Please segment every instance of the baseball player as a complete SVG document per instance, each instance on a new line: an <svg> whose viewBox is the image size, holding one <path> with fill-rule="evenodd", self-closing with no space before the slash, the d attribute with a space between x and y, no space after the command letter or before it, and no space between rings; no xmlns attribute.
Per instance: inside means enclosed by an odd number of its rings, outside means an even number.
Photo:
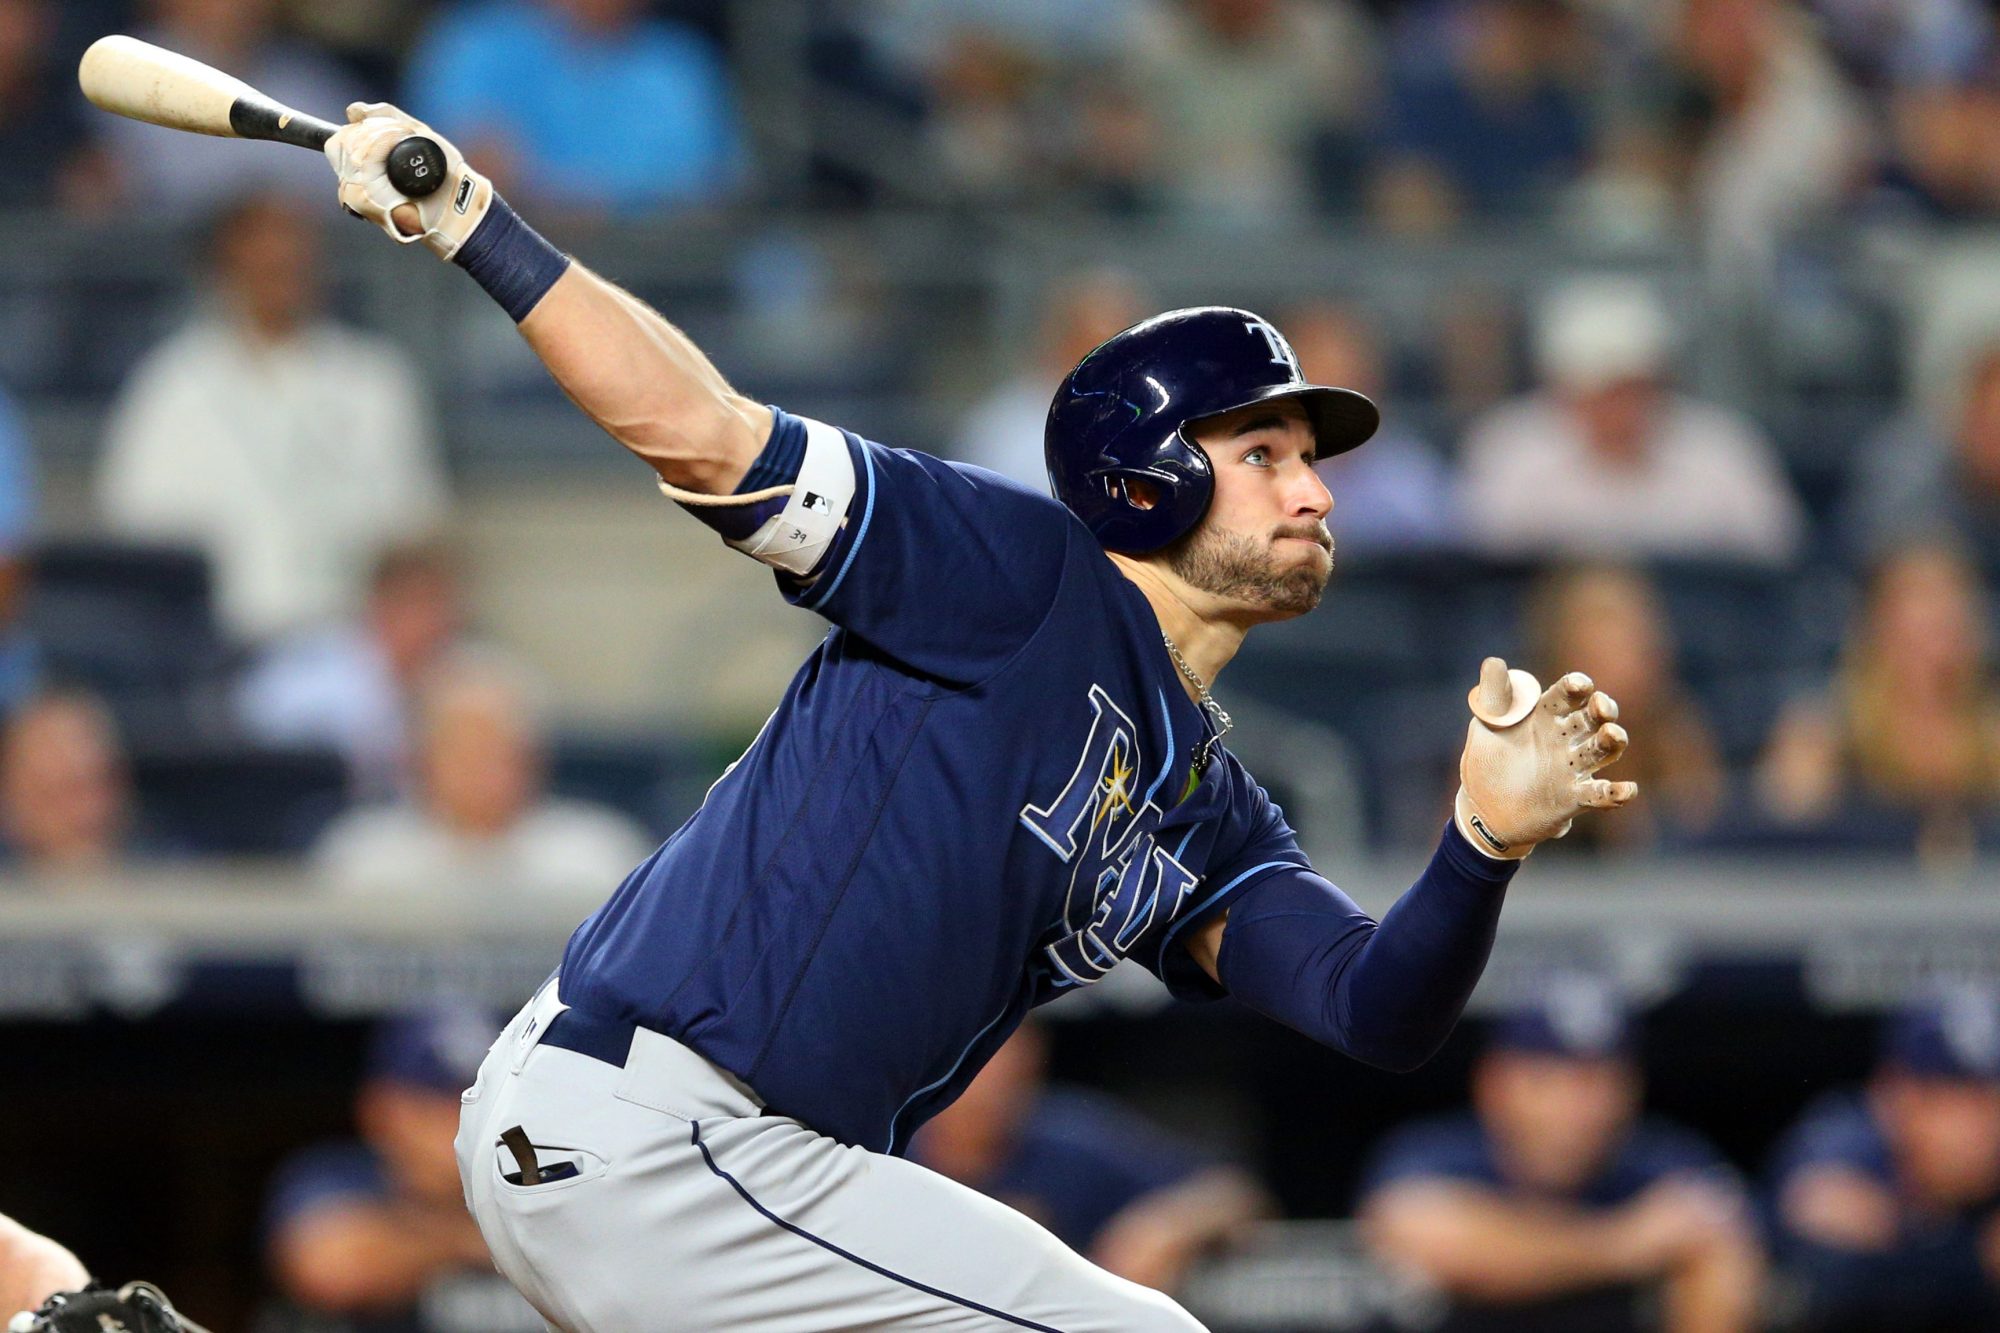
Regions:
<svg viewBox="0 0 2000 1333"><path fill-rule="evenodd" d="M952 1099L1030 1009L1135 959L1184 998L1225 994L1371 1064L1414 1068L1443 1042L1485 963L1506 883L1535 844L1563 833L1582 808L1623 805L1636 789L1593 776L1626 746L1614 703L1573 672L1548 689L1488 658L1475 691L1455 815L1425 873L1378 925L1307 864L1281 814L1221 742L1230 722L1209 688L1251 627L1312 609L1331 570L1330 498L1310 463L1366 441L1379 417L1361 394L1306 383L1278 330L1240 309L1176 310L1123 331L1084 358L1059 388L1046 425L1053 501L988 473L880 445L745 398L664 318L547 244L447 145L447 187L414 204L387 183L384 158L406 134L434 133L390 105L356 105L327 147L346 209L465 268L497 300L578 407L656 471L663 492L775 574L780 594L833 623L759 735L690 819L572 935L558 973L504 1031L466 1095L457 1150L469 1204L501 1269L560 1330L1024 1329L1130 1333L1200 1328L1172 1300L1095 1268L1024 1217L901 1157L915 1128Z"/></svg>

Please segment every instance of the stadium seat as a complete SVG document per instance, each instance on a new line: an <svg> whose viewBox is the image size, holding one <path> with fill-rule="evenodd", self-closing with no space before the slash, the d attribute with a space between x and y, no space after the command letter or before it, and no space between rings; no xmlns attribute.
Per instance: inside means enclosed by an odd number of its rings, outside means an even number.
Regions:
<svg viewBox="0 0 2000 1333"><path fill-rule="evenodd" d="M556 795L606 805L629 816L654 835L662 838L692 814L726 762L661 736L616 737L584 732L558 733L549 746L549 787Z"/></svg>
<svg viewBox="0 0 2000 1333"><path fill-rule="evenodd" d="M47 677L54 682L85 686L100 694L118 719L128 744L141 748L185 741L190 735L213 736L228 730L222 695L232 656L212 612L209 568L203 554L181 547L92 540L45 542L32 553L33 571L24 620L40 649Z"/></svg>
<svg viewBox="0 0 2000 1333"><path fill-rule="evenodd" d="M133 778L146 828L175 850L197 855L248 856L292 855L304 852L346 801L348 775L344 761L336 751L305 748L265 749L217 745L135 752L132 761Z"/></svg>

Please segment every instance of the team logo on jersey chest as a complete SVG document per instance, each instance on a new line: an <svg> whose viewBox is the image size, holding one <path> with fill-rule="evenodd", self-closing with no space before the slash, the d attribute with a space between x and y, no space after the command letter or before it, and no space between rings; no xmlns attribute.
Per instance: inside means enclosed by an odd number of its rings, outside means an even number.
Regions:
<svg viewBox="0 0 2000 1333"><path fill-rule="evenodd" d="M1165 774L1151 777L1132 720L1099 686L1092 685L1087 696L1094 715L1077 764L1062 791L1046 804L1025 806L1020 821L1072 869L1063 916L1068 931L1043 950L1051 963L1070 983L1089 984L1103 978L1155 922L1174 918L1199 879L1154 839L1163 812L1155 799Z"/></svg>

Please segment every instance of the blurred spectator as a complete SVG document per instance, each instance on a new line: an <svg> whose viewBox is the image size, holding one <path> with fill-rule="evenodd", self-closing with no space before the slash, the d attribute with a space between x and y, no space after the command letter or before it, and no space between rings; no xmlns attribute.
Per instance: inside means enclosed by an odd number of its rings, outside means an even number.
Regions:
<svg viewBox="0 0 2000 1333"><path fill-rule="evenodd" d="M710 204L729 197L746 176L743 131L728 68L710 38L693 28L652 16L643 0L474 0L445 9L412 56L405 99L410 110L446 133L505 190L569 209L631 213L666 207Z"/></svg>
<svg viewBox="0 0 2000 1333"><path fill-rule="evenodd" d="M435 0L341 0L337 5L314 0L277 0L282 20L288 28L321 49L336 55L343 64L366 77L369 87L383 89L393 86L395 73Z"/></svg>
<svg viewBox="0 0 2000 1333"><path fill-rule="evenodd" d="M1269 1201L1253 1180L1238 1170L1213 1165L1124 1106L1098 1095L1046 1086L1046 1040L1036 1024L1019 1028L954 1103L922 1128L911 1147L914 1160L1000 1201L1043 1225L1069 1246L1114 1274L1171 1293L1197 1259L1241 1234L1246 1225L1269 1210Z"/></svg>
<svg viewBox="0 0 2000 1333"><path fill-rule="evenodd" d="M1129 276L1117 270L1102 269L1065 274L1052 281L1042 294L1043 309L1034 362L988 393L961 420L954 454L960 460L996 471L1042 493L1048 489L1044 452L1044 428L1055 390L1069 370L1095 346L1146 316L1143 297Z"/></svg>
<svg viewBox="0 0 2000 1333"><path fill-rule="evenodd" d="M1653 583L1637 569L1613 565L1583 565L1549 572L1538 581L1529 598L1530 666L1546 679L1569 669L1584 671L1619 704L1619 721L1636 740L1618 762L1617 778L1638 781L1645 797L1615 829L1602 827L1611 820L1578 827L1555 848L1642 850L1656 845L1663 830L1692 835L1708 827L1719 812L1726 781L1714 737L1700 708L1679 679L1671 625Z"/></svg>
<svg viewBox="0 0 2000 1333"><path fill-rule="evenodd" d="M1868 131L1852 91L1847 87L1804 6L1789 0L1688 0L1681 12L1680 51L1684 67L1714 116L1698 154L1693 183L1696 207L1714 259L1766 267L1785 238L1821 219L1852 195L1860 182Z"/></svg>
<svg viewBox="0 0 2000 1333"><path fill-rule="evenodd" d="M1140 203L1152 164L1152 136L1127 80L1106 74L1131 49L1136 14L1148 0L1101 0L1084 6L1061 0L852 0L857 33L875 62L922 91L925 136L941 182L909 181L919 193L941 193L1011 207L1069 197L1128 212Z"/></svg>
<svg viewBox="0 0 2000 1333"><path fill-rule="evenodd" d="M21 621L32 577L28 546L36 519L37 489L32 456L32 444L13 398L0 390L0 716L22 702L36 685L38 673L37 649Z"/></svg>
<svg viewBox="0 0 2000 1333"><path fill-rule="evenodd" d="M1316 467L1334 497L1335 509L1329 521L1341 556L1370 555L1452 547L1460 541L1450 477L1439 455L1392 410L1366 446L1322 461ZM1278 323L1291 343L1305 378L1311 382L1354 389L1382 404L1388 377L1380 339L1360 312L1322 301L1291 308Z"/></svg>
<svg viewBox="0 0 2000 1333"><path fill-rule="evenodd" d="M54 878L89 874L113 868L129 851L135 806L124 754L111 715L95 697L76 691L53 691L34 698L13 714L0 737L0 831L6 864L29 873Z"/></svg>
<svg viewBox="0 0 2000 1333"><path fill-rule="evenodd" d="M326 745L338 750L348 762L357 797L379 800L407 791L411 704L418 685L456 643L464 617L457 568L440 546L426 543L390 546L376 562L367 606L359 618L294 636L276 645L251 667L238 689L238 709L245 731L256 740L279 745Z"/></svg>
<svg viewBox="0 0 2000 1333"><path fill-rule="evenodd" d="M1889 85L1914 85L1975 76L1988 55L1994 35L1989 6L1979 0L1814 0L1813 10L1823 26L1829 46L1863 86L1876 90Z"/></svg>
<svg viewBox="0 0 2000 1333"><path fill-rule="evenodd" d="M1989 220L2000 208L2000 91L1990 85L1991 72L1981 70L1981 78L1930 82L1895 89L1886 106L1891 152L1878 177L1878 203L1890 206L1885 211L1941 221Z"/></svg>
<svg viewBox="0 0 2000 1333"><path fill-rule="evenodd" d="M1660 555L1695 555L1775 563L1791 559L1801 542L1804 515L1768 444L1750 421L1725 407L1679 395L1669 383L1673 331L1659 298L1637 279L1593 278L1572 281L1554 292L1539 312L1536 348L1541 391L1495 409L1470 427L1464 447L1460 503L1474 541L1495 556L1635 558Z"/></svg>
<svg viewBox="0 0 2000 1333"><path fill-rule="evenodd" d="M1803 1289L1803 1328L1816 1333L1984 1333L2000 1326L2000 1003L1988 987L1960 989L1908 1010L1887 1024L1875 1071L1862 1091L1826 1095L1809 1107L1775 1153L1776 1223L1781 1255Z"/></svg>
<svg viewBox="0 0 2000 1333"><path fill-rule="evenodd" d="M2000 341L1993 341L1968 360L1951 418L1938 428L1913 411L1883 429L1867 445L1856 462L1843 509L1843 539L1849 555L1870 564L1901 546L1944 539L1972 552L1989 574L2000 575Z"/></svg>
<svg viewBox="0 0 2000 1333"><path fill-rule="evenodd" d="M111 527L126 535L185 542L204 548L215 567L219 616L228 631L251 643L348 615L360 604L368 567L385 544L429 530L443 514L445 487L431 425L433 414L404 350L325 318L316 274L323 265L320 233L296 207L274 196L253 196L224 210L212 231L212 282L200 313L137 366L114 408L96 481L97 503Z"/></svg>
<svg viewBox="0 0 2000 1333"><path fill-rule="evenodd" d="M1160 0L1141 9L1123 72L1150 127L1152 166L1161 203L1175 213L1252 222L1301 213L1308 206L1308 155L1317 136L1338 125L1353 133L1372 106L1375 36L1365 11L1348 0Z"/></svg>
<svg viewBox="0 0 2000 1333"><path fill-rule="evenodd" d="M1379 1152L1364 1182L1361 1213L1366 1235L1382 1259L1422 1274L1450 1297L1453 1312L1442 1328L1489 1333L1606 1333L1649 1326L1638 1313L1638 1293L1657 1291L1663 1333L1720 1333L1754 1328L1763 1263L1739 1184L1714 1149L1686 1129L1640 1115L1641 1081L1626 1017L1603 987L1580 976L1556 981L1534 1006L1500 1017L1473 1073L1473 1113L1419 1123L1395 1132Z"/></svg>
<svg viewBox="0 0 2000 1333"><path fill-rule="evenodd" d="M439 1008L384 1022L373 1033L355 1109L359 1140L320 1144L285 1161L272 1181L266 1208L266 1245L278 1287L290 1303L316 1316L312 1329L337 1333L540 1333L546 1324L492 1268L490 1256L466 1208L454 1151L462 1090L470 1086L500 1021L474 1009Z"/></svg>
<svg viewBox="0 0 2000 1333"><path fill-rule="evenodd" d="M508 896L572 896L580 900L606 896L653 849L653 842L631 821L607 809L547 796L543 790L544 726L521 674L488 657L462 654L441 665L426 683L418 704L416 796L399 803L349 812L327 829L313 855L323 881L342 892L430 896L440 900L489 901Z"/></svg>
<svg viewBox="0 0 2000 1333"><path fill-rule="evenodd" d="M0 208L47 207L59 203L79 212L105 208L112 202L107 159L87 142L86 104L77 90L66 52L54 45L57 15L49 0L0 0Z"/></svg>
<svg viewBox="0 0 2000 1333"><path fill-rule="evenodd" d="M1381 128L1380 163L1369 190L1375 217L1392 231L1419 234L1438 232L1463 219L1529 215L1546 210L1555 195L1580 174L1588 144L1588 111L1579 82L1582 30L1570 8L1556 0L1460 0L1450 4L1419 8L1407 21L1400 53Z"/></svg>
<svg viewBox="0 0 2000 1333"><path fill-rule="evenodd" d="M1837 823L1850 828L1882 813L1914 816L1920 855L1948 861L1971 851L1977 818L2000 804L2000 682L1995 679L1985 598L1976 573L1964 558L1948 548L1918 546L1896 553L1876 568L1832 686L1824 694L1795 702L1780 718L1760 766L1759 791L1772 817L1793 824Z"/></svg>
<svg viewBox="0 0 2000 1333"><path fill-rule="evenodd" d="M255 190L278 191L324 206L330 196L326 161L281 145L241 143L175 131L119 117L98 115L90 123L109 151L123 196L149 213L197 219ZM308 47L287 41L275 34L275 0L147 0L142 8L150 21L135 32L141 38L222 69L281 102L339 121L343 107L364 93L330 61Z"/></svg>

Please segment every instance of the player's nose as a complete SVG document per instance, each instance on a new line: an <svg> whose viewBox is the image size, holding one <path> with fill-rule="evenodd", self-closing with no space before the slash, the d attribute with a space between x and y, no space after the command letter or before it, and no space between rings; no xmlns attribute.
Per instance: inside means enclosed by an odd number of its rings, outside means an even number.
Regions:
<svg viewBox="0 0 2000 1333"><path fill-rule="evenodd" d="M1329 489L1317 471L1310 466L1303 466L1294 478L1286 497L1288 515L1324 519L1334 507L1334 501Z"/></svg>

